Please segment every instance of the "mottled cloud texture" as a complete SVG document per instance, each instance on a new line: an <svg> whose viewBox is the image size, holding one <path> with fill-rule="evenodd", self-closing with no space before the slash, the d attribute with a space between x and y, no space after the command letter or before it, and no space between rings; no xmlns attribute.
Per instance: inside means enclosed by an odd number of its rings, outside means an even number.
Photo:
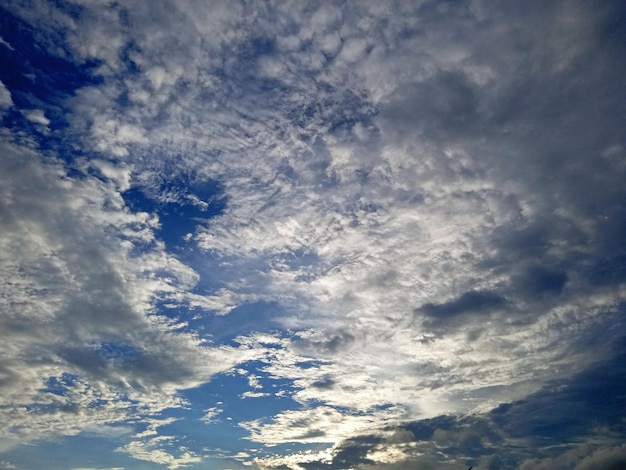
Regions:
<svg viewBox="0 0 626 470"><path fill-rule="evenodd" d="M613 469L625 466L625 413L626 177L625 132L626 9L618 2L575 0L546 2L438 1L209 1L7 0L0 9L0 363L0 465L9 468L103 468L414 469ZM58 449L91 449L61 459Z"/></svg>

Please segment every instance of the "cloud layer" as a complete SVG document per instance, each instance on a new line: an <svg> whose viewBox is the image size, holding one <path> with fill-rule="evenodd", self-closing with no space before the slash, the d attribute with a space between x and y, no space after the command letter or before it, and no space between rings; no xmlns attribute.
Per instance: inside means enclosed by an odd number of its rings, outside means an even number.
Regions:
<svg viewBox="0 0 626 470"><path fill-rule="evenodd" d="M624 336L626 210L623 70L626 63L622 6L583 1L505 5L482 1L452 2L117 2L83 0L59 3L14 0L2 8L1 60L9 66L0 75L0 111L4 127L0 141L2 326L0 376L3 451L56 436L80 436L93 427L131 426L116 450L140 461L176 468L230 456L232 465L255 465L260 468L442 468L472 464L479 468L547 468L561 460L582 470L621 463L623 426L605 413L596 425L590 416L605 408L585 391L582 401L573 398L602 366L615 372L603 378L615 387L624 373L616 359ZM196 443L196 426L221 427L245 444L227 451ZM572 403L585 417L574 423L555 403ZM624 404L607 398L615 415L624 417ZM556 410L553 421L543 417L545 409ZM532 441L536 454L519 450ZM551 443L535 441L544 432Z"/></svg>

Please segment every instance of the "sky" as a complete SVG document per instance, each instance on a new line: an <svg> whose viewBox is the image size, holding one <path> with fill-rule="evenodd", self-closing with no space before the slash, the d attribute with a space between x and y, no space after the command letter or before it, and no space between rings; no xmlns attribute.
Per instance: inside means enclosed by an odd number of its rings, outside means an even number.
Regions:
<svg viewBox="0 0 626 470"><path fill-rule="evenodd" d="M626 465L626 3L596 0L509 1L471 0L327 1L319 0L3 0L0 4L0 418L0 468L26 470L244 470L467 470L618 470Z"/></svg>

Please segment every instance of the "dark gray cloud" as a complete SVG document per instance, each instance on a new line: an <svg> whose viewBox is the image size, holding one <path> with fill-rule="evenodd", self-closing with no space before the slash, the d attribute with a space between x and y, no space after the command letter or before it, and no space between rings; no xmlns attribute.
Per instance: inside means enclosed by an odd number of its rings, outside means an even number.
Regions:
<svg viewBox="0 0 626 470"><path fill-rule="evenodd" d="M381 437L373 435L369 436L360 436L347 440L333 455L332 461L325 464L321 467L319 462L313 462L309 464L303 464L303 467L314 470L321 468L336 469L351 468L361 465L375 464L376 462L368 458L367 455L371 449L385 441Z"/></svg>
<svg viewBox="0 0 626 470"><path fill-rule="evenodd" d="M422 138L431 139L444 139L454 134L455 139L476 131L474 127L479 121L479 98L478 89L465 73L459 71L441 71L424 81L405 85L388 98L388 102L381 110L380 118L389 126L385 130L398 136L413 139L418 135Z"/></svg>
<svg viewBox="0 0 626 470"><path fill-rule="evenodd" d="M617 448L600 449L584 459L581 463L576 466L576 470L618 470L626 467L626 448L622 446Z"/></svg>
<svg viewBox="0 0 626 470"><path fill-rule="evenodd" d="M459 468L463 465L498 470L517 468L528 470L534 469L563 468L614 470L623 466L626 452L619 444L626 430L626 359L622 341L613 345L617 354L612 358L595 364L585 371L569 379L555 380L524 399L501 405L486 414L461 417L452 415L406 423L401 426L379 429L374 432L344 440L334 449L332 461L306 463L306 468L382 468L386 469L425 468ZM403 453L404 457L395 463L372 462L370 456L378 452Z"/></svg>
<svg viewBox="0 0 626 470"><path fill-rule="evenodd" d="M540 391L523 400L499 406L490 413L488 417L512 438L523 438L531 441L536 446L548 446L586 436L595 427L606 426L621 433L626 432L625 424L623 419L626 411L626 387L623 379L626 375L625 357L621 349L624 345L623 340L614 346L620 353L609 360L594 364L591 368L567 381L557 381L548 384Z"/></svg>
<svg viewBox="0 0 626 470"><path fill-rule="evenodd" d="M546 293L551 294L560 294L568 280L567 272L561 270L548 268L540 266L531 266L522 273L518 281L518 289L530 296L542 294Z"/></svg>
<svg viewBox="0 0 626 470"><path fill-rule="evenodd" d="M506 299L497 293L488 291L470 291L464 293L456 299L440 304L434 304L430 303L422 305L418 310L431 317L441 320L467 313L487 313L506 304Z"/></svg>
<svg viewBox="0 0 626 470"><path fill-rule="evenodd" d="M332 356L340 351L350 347L354 342L356 338L350 333L346 331L338 331L336 332L328 332L328 334L323 336L319 335L307 335L292 342L293 349L299 353L305 356L309 355L314 356Z"/></svg>
<svg viewBox="0 0 626 470"><path fill-rule="evenodd" d="M337 383L337 382L330 377L325 377L321 380L319 380L312 382L310 386L314 388L323 389L333 389Z"/></svg>
<svg viewBox="0 0 626 470"><path fill-rule="evenodd" d="M471 63L485 65L496 78L478 78L475 70L464 68L462 60L456 69L439 71L427 78L398 88L381 108L380 119L384 133L413 147L426 140L436 148L459 145L470 154L469 163L458 170L441 157L432 162L438 169L438 177L450 182L475 179L479 175L489 174L498 190L522 184L525 193L518 220L496 227L493 247L499 250L499 257L491 261L501 270L516 275L521 266L524 287L530 295L543 287L531 285L526 262L531 259L551 259L587 275L587 281L595 285L619 284L624 281L619 266L623 251L623 187L617 182L624 177L624 168L618 161L623 153L624 143L619 116L624 114L624 93L618 71L624 67L624 52L617 45L623 43L623 34L615 25L624 15L623 9L581 1L567 9L564 5L523 9L490 6L490 14L504 21L513 15L518 19L517 26L506 33L492 22L483 23L475 16L476 34L466 36ZM546 280L545 292L559 292L561 279ZM565 32L567 20L578 28L578 33ZM597 124L606 120L608 125L598 128ZM472 20L468 20L462 27L470 27Z"/></svg>

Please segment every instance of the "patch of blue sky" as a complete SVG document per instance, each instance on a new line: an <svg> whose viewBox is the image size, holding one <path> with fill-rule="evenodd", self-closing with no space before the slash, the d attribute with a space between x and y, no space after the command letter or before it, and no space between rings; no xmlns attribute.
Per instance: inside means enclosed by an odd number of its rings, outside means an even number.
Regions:
<svg viewBox="0 0 626 470"><path fill-rule="evenodd" d="M87 431L75 436L65 437L58 437L49 441L41 441L32 446L21 446L10 451L3 455L3 461L8 462L19 462L19 468L24 469L66 470L74 468L103 468L103 463L108 468L122 468L136 470L162 470L163 466L159 464L137 460L122 452L114 451L119 447L128 442L130 428L108 426L106 430L104 428L97 431Z"/></svg>
<svg viewBox="0 0 626 470"><path fill-rule="evenodd" d="M285 390L291 386L290 381L272 379L262 370L263 362L251 361L232 371L214 376L211 381L199 387L180 392L180 396L189 402L189 406L185 409L172 410L172 415L183 419L159 428L159 433L165 435L186 435L185 442L193 450L199 450L204 447L216 448L235 453L243 449L247 451L260 446L253 442L246 444L249 433L239 423L260 419L264 420L282 411L299 409L301 405L293 400L288 395L276 394L279 390ZM250 374L254 376L262 388L258 389L251 387L249 379ZM244 398L246 392L268 393L263 396ZM210 410L214 415L209 419L204 419ZM164 416L169 417L169 413L165 411Z"/></svg>
<svg viewBox="0 0 626 470"><path fill-rule="evenodd" d="M203 250L191 245L185 252L176 253L180 260L192 268L201 276L195 292L203 294L211 293L222 287L238 283L238 292L253 294L255 290L253 286L247 286L240 282L242 278L242 274L250 277L256 283L264 283L261 274L280 269L276 263L289 262L291 266L306 266L316 258L315 250L287 250L267 256L262 251L249 250L253 253L249 256L242 256L238 254L232 254L210 250Z"/></svg>
<svg viewBox="0 0 626 470"><path fill-rule="evenodd" d="M56 55L49 54L46 50L45 45L37 42L38 35L30 26L25 24L9 12L0 7L0 29L2 38L8 45L0 46L0 60L4 66L0 70L0 78L12 93L14 102L19 106L36 105L42 103L47 103L64 98L85 85L101 83L103 79L92 73L98 63L94 61L88 61L79 64Z"/></svg>
<svg viewBox="0 0 626 470"><path fill-rule="evenodd" d="M168 299L163 299L155 302L157 314L165 317L175 322L182 322L180 329L195 332L208 343L215 346L220 345L239 347L238 337L244 337L254 333L281 334L278 319L284 314L284 310L279 303L271 301L262 301L245 303L236 307L228 315L221 315L214 312L205 310L199 307L192 308L186 303L174 303Z"/></svg>
<svg viewBox="0 0 626 470"><path fill-rule="evenodd" d="M230 416L236 421L256 419L263 417L265 413L259 414L259 403L263 403L273 410L295 409L301 406L289 397L289 393L280 393L293 388L292 380L285 379L275 379L264 371L265 361L249 361L227 372L215 375L210 381L198 387L180 392L181 396L186 399L197 409L203 409L221 402L220 408L224 410L224 418ZM243 397L246 392L253 392L266 393L268 396L257 399ZM251 385L250 377L254 377L254 385Z"/></svg>
<svg viewBox="0 0 626 470"><path fill-rule="evenodd" d="M86 61L78 64L58 55L50 54L47 50L44 38L32 28L6 10L0 7L0 35L7 45L0 45L0 61L3 65L0 69L0 79L11 92L14 103L19 107L36 107L40 105L57 105L68 96L72 95L76 90L87 85L102 83L102 78L92 73L99 64L95 61ZM62 51L66 57L70 56L69 51ZM58 110L59 118L64 115ZM60 118L59 124L66 122Z"/></svg>
<svg viewBox="0 0 626 470"><path fill-rule="evenodd" d="M75 384L79 377L78 375L67 373L63 373L58 377L49 377L46 382L43 391L47 393L50 393L61 396L64 396L68 388Z"/></svg>
<svg viewBox="0 0 626 470"><path fill-rule="evenodd" d="M279 327L277 319L284 312L279 303L267 301L245 303L235 308L227 315L218 315L200 316L195 324L200 332L204 332L211 335L212 340L219 344L237 345L236 338L240 336L246 336L255 332L266 333L275 333L279 331Z"/></svg>
<svg viewBox="0 0 626 470"><path fill-rule="evenodd" d="M166 411L162 414L162 418L179 417L186 414L186 417L158 427L158 435L163 436L172 436L170 443L161 442L160 447L167 452L174 454L182 442L191 451L197 454L202 454L205 448L221 449L230 453L237 453L241 448L241 442L245 437L246 432L233 421L225 420L208 424L200 419L200 415L192 416L192 412L178 411L173 415Z"/></svg>
<svg viewBox="0 0 626 470"><path fill-rule="evenodd" d="M19 135L27 135L30 139L34 138L42 151L51 151L55 156L69 163L75 160L75 146L70 142L72 136L55 132L68 128L66 100L82 87L102 83L102 78L93 73L98 64L95 60L76 63L58 55L50 54L46 48L45 39L29 26L4 9L0 7L0 36L5 43L0 45L0 80L10 92L13 108L2 117L3 127L13 130L19 141ZM41 112L41 122L35 122L23 113L34 111ZM70 55L68 51L63 51L66 56Z"/></svg>
<svg viewBox="0 0 626 470"><path fill-rule="evenodd" d="M165 244L167 248L183 256L182 262L191 262L197 257L193 256L184 256L185 249L190 247L188 235L193 235L199 226L203 226L212 218L223 213L227 201L222 189L217 181L181 175L174 179L164 182L157 188L145 188L133 187L121 194L127 206L136 212L146 212L155 214L159 217L160 226L156 234Z"/></svg>

